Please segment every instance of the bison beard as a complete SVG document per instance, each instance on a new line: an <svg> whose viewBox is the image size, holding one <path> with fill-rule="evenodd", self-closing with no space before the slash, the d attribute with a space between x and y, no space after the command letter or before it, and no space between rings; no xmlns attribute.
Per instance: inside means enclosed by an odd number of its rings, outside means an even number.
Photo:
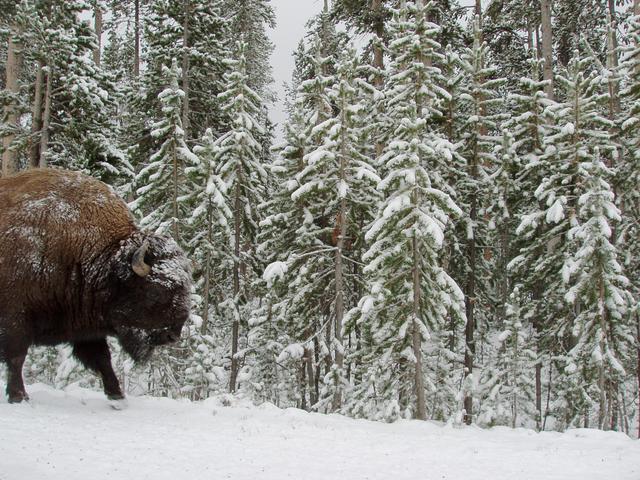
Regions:
<svg viewBox="0 0 640 480"><path fill-rule="evenodd" d="M116 337L125 351L137 362L147 362L155 346L176 342L189 315L191 280L190 264L181 250L170 238L140 231L123 201L105 184L79 173L56 170L33 170L0 180L0 360L6 363L8 370L7 392L10 403L28 399L22 377L22 368L29 346L72 343L74 355L81 363L101 376L106 396L111 399L125 398L112 367L106 336Z"/></svg>

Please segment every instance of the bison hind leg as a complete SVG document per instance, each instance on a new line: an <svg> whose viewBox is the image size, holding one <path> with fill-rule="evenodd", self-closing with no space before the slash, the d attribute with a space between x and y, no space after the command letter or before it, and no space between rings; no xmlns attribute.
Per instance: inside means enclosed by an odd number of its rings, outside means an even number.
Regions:
<svg viewBox="0 0 640 480"><path fill-rule="evenodd" d="M26 356L26 350L23 354L9 357L6 361L8 372L8 377L6 391L9 403L18 403L29 400L29 397L25 389L22 374L22 369Z"/></svg>
<svg viewBox="0 0 640 480"><path fill-rule="evenodd" d="M100 374L103 382L104 391L109 400L115 401L125 399L112 366L110 352L105 338L99 340L85 341L78 341L73 343L73 354L83 365L91 370Z"/></svg>

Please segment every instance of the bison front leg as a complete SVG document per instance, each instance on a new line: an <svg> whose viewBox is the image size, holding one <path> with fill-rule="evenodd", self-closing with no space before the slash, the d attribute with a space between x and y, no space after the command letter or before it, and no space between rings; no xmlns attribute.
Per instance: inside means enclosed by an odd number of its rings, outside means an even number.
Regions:
<svg viewBox="0 0 640 480"><path fill-rule="evenodd" d="M109 349L105 339L100 339L102 340L74 342L73 347L74 356L85 366L101 375L105 394L111 400L122 400L124 397L111 363L111 357Z"/></svg>
<svg viewBox="0 0 640 480"><path fill-rule="evenodd" d="M8 372L8 378L6 390L9 403L19 403L29 399L25 389L22 374L22 369L26 356L26 352L23 354L15 355L10 357L6 361Z"/></svg>

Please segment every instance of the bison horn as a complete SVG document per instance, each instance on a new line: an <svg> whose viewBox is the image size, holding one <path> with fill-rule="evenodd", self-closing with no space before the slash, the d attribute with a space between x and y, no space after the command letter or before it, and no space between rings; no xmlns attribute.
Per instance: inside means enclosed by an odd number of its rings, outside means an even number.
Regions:
<svg viewBox="0 0 640 480"><path fill-rule="evenodd" d="M132 260L132 268L135 273L141 277L146 277L151 271L151 266L145 263L144 258L147 250L149 246L148 240L145 240L142 245L134 254Z"/></svg>

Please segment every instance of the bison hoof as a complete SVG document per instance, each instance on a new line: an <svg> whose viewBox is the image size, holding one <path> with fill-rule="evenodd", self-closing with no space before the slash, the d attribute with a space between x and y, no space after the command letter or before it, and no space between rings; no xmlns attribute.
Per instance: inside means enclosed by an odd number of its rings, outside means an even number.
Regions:
<svg viewBox="0 0 640 480"><path fill-rule="evenodd" d="M128 403L126 398L122 397L120 398L110 398L109 400L109 404L112 409L117 410L123 410L127 408L128 407Z"/></svg>
<svg viewBox="0 0 640 480"><path fill-rule="evenodd" d="M16 403L20 403L24 401L28 401L29 397L26 392L22 391L24 392L10 393L8 397L8 402L12 404Z"/></svg>

